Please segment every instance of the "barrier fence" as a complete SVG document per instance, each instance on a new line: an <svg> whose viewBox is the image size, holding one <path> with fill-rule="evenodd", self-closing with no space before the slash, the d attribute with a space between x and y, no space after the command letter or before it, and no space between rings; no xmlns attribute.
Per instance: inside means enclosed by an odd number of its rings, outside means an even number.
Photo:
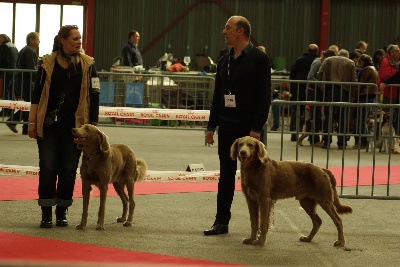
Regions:
<svg viewBox="0 0 400 267"><path fill-rule="evenodd" d="M274 157L284 160L288 158L300 161L308 161L330 169L333 164L341 165L343 170L339 180L346 181L349 175L345 171L350 161L356 169L354 192L345 193L343 181L339 190L341 196L371 198L400 199L399 192L391 190L396 164L400 155L399 140L398 99L384 99L380 97L381 92L375 84L322 82L289 80L285 77L277 78L272 76L272 83L274 90L270 114L265 128L264 141L268 150L273 147L278 147L279 156L274 153ZM197 73L178 74L164 73L142 73L98 72L101 82L100 109L100 125L123 127L143 127L200 130L204 131L208 120L214 86L214 77L207 75L203 76ZM155 174L150 171L149 180L183 180L187 177L192 177L195 182L203 179L194 177L213 177L209 180L218 180L218 172L205 173L163 172ZM0 100L0 108L25 111L29 111L30 103L22 100L24 95L20 96L13 93L13 100ZM366 166L371 167L367 179L371 181L367 193L360 182L363 178L360 170ZM373 93L363 96L356 93L367 87L372 88ZM382 177L382 166L385 173L384 182L376 183L377 170ZM328 141L326 149L320 148L321 144L317 142L317 136ZM24 170L23 166L16 168L3 165L0 170ZM5 123L8 117L3 114L0 121ZM21 123L21 118L12 118L11 121ZM343 139L341 148L334 142ZM3 91L7 80L3 74ZM364 147L360 142L366 139L368 144ZM395 85L389 89L397 91L399 86ZM10 82L12 89L16 86L14 81ZM389 117L384 116L383 112L390 113ZM278 127L274 127L274 122L278 121ZM386 187L382 193L381 185ZM376 193L378 184L380 193ZM274 139L274 145L269 140ZM14 80L17 74L12 75ZM306 95L301 91L306 90ZM29 172L35 172L29 168ZM0 73L5 71L0 69Z"/></svg>

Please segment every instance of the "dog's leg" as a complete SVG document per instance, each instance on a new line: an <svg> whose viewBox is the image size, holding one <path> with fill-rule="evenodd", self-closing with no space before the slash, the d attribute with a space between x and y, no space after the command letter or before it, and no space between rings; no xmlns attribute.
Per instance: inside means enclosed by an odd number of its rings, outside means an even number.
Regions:
<svg viewBox="0 0 400 267"><path fill-rule="evenodd" d="M90 184L91 183L86 182L85 179L82 179L82 186L83 204L83 208L81 222L76 227L77 230L83 229L86 227L88 214L88 209L90 197L90 192L92 188Z"/></svg>
<svg viewBox="0 0 400 267"><path fill-rule="evenodd" d="M335 208L332 202L330 203L319 203L319 204L326 212L329 215L336 226L338 231L338 239L339 240L335 241L334 246L344 246L345 244L345 240L343 230L343 226L342 221Z"/></svg>
<svg viewBox="0 0 400 267"><path fill-rule="evenodd" d="M122 216L121 217L117 217L117 222L125 222L128 208L128 198L124 191L124 185L119 183L113 183L114 188L117 193L119 196L122 202L123 208Z"/></svg>
<svg viewBox="0 0 400 267"><path fill-rule="evenodd" d="M321 218L317 215L316 210L317 203L314 199L306 198L299 200L301 206L311 218L313 224L313 228L308 236L301 236L299 240L303 242L311 242L313 238L319 229L322 223L322 222Z"/></svg>
<svg viewBox="0 0 400 267"><path fill-rule="evenodd" d="M134 194L133 196L134 188L134 182L131 183L129 184L130 183L126 184L126 185L128 193L129 205L129 209L128 220L125 221L123 225L126 226L132 226L133 220L133 215L135 207Z"/></svg>
<svg viewBox="0 0 400 267"><path fill-rule="evenodd" d="M108 188L108 183L107 185L103 185L99 186L100 194L100 205L98 214L98 218L96 230L105 230L104 226L105 208L106 201Z"/></svg>
<svg viewBox="0 0 400 267"><path fill-rule="evenodd" d="M257 235L259 228L260 224L259 223L259 205L255 202L257 201L252 200L249 196L245 195L249 211L251 226L251 237L243 240L243 244L253 244L253 242L257 239Z"/></svg>
<svg viewBox="0 0 400 267"><path fill-rule="evenodd" d="M259 206L259 216L260 224L259 222L260 228L260 232L259 239L253 241L252 245L259 245L261 246L265 244L266 240L266 236L268 231L270 220L270 216L272 201L269 197L264 200L262 200Z"/></svg>

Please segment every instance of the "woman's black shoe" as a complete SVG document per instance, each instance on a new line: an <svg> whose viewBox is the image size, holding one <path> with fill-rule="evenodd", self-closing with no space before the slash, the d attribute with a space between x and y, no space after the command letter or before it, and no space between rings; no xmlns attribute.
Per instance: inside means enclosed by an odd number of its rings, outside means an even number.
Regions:
<svg viewBox="0 0 400 267"><path fill-rule="evenodd" d="M56 226L60 227L64 227L68 226L68 221L66 217L67 209L66 207L57 206L56 209Z"/></svg>
<svg viewBox="0 0 400 267"><path fill-rule="evenodd" d="M53 224L52 223L52 208L51 206L49 207L41 207L42 211L42 220L40 224L40 228L52 228Z"/></svg>

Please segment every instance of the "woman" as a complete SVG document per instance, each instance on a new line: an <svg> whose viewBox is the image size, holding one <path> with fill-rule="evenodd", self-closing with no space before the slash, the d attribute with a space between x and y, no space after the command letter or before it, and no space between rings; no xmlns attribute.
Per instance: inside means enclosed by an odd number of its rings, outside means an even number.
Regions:
<svg viewBox="0 0 400 267"><path fill-rule="evenodd" d="M376 52L375 50L372 57L373 63L377 71L379 71L380 66L383 59L385 58L386 54L385 50L381 49L377 49Z"/></svg>
<svg viewBox="0 0 400 267"><path fill-rule="evenodd" d="M38 203L42 210L42 220L40 224L40 228L52 228L52 206L56 205L56 225L61 227L68 226L66 215L68 207L72 205L72 199L77 169L81 152L73 141L71 131L72 127L79 127L87 122L97 126L99 109L99 82L94 64L94 59L86 55L80 53L81 45L81 35L77 26L62 26L54 40L53 52L49 55L45 55L40 64L34 89L32 93L31 107L29 117L28 131L29 137L37 139L39 155L39 166L40 170L38 191L39 195Z"/></svg>
<svg viewBox="0 0 400 267"><path fill-rule="evenodd" d="M359 82L362 84L354 97L356 103L375 103L378 92L376 86L378 78L378 73L373 63L372 58L368 55L364 54L360 56L360 57L358 62L362 69L360 75ZM370 112L367 107L362 107L361 112L357 126L357 134L359 131L361 135L368 133L367 120ZM357 136L355 136L356 142L353 148L365 149L368 144L367 137L361 137L361 141L359 144ZM363 85L366 83L372 84L374 85Z"/></svg>

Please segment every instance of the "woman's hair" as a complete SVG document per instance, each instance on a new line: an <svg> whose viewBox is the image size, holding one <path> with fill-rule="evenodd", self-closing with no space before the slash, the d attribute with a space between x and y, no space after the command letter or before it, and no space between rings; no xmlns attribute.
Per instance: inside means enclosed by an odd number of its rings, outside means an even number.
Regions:
<svg viewBox="0 0 400 267"><path fill-rule="evenodd" d="M58 33L59 34L54 37L53 49L52 52L59 51L61 48L61 44L60 40L61 38L66 39L70 36L71 30L77 30L79 29L78 26L74 25L66 25L61 27Z"/></svg>
<svg viewBox="0 0 400 267"><path fill-rule="evenodd" d="M369 66L373 65L372 64L372 59L369 55L365 54L362 54L359 59L359 63L360 62L362 67Z"/></svg>
<svg viewBox="0 0 400 267"><path fill-rule="evenodd" d="M328 49L323 52L323 57L326 58L333 56L334 56L336 55L334 50L330 49Z"/></svg>

